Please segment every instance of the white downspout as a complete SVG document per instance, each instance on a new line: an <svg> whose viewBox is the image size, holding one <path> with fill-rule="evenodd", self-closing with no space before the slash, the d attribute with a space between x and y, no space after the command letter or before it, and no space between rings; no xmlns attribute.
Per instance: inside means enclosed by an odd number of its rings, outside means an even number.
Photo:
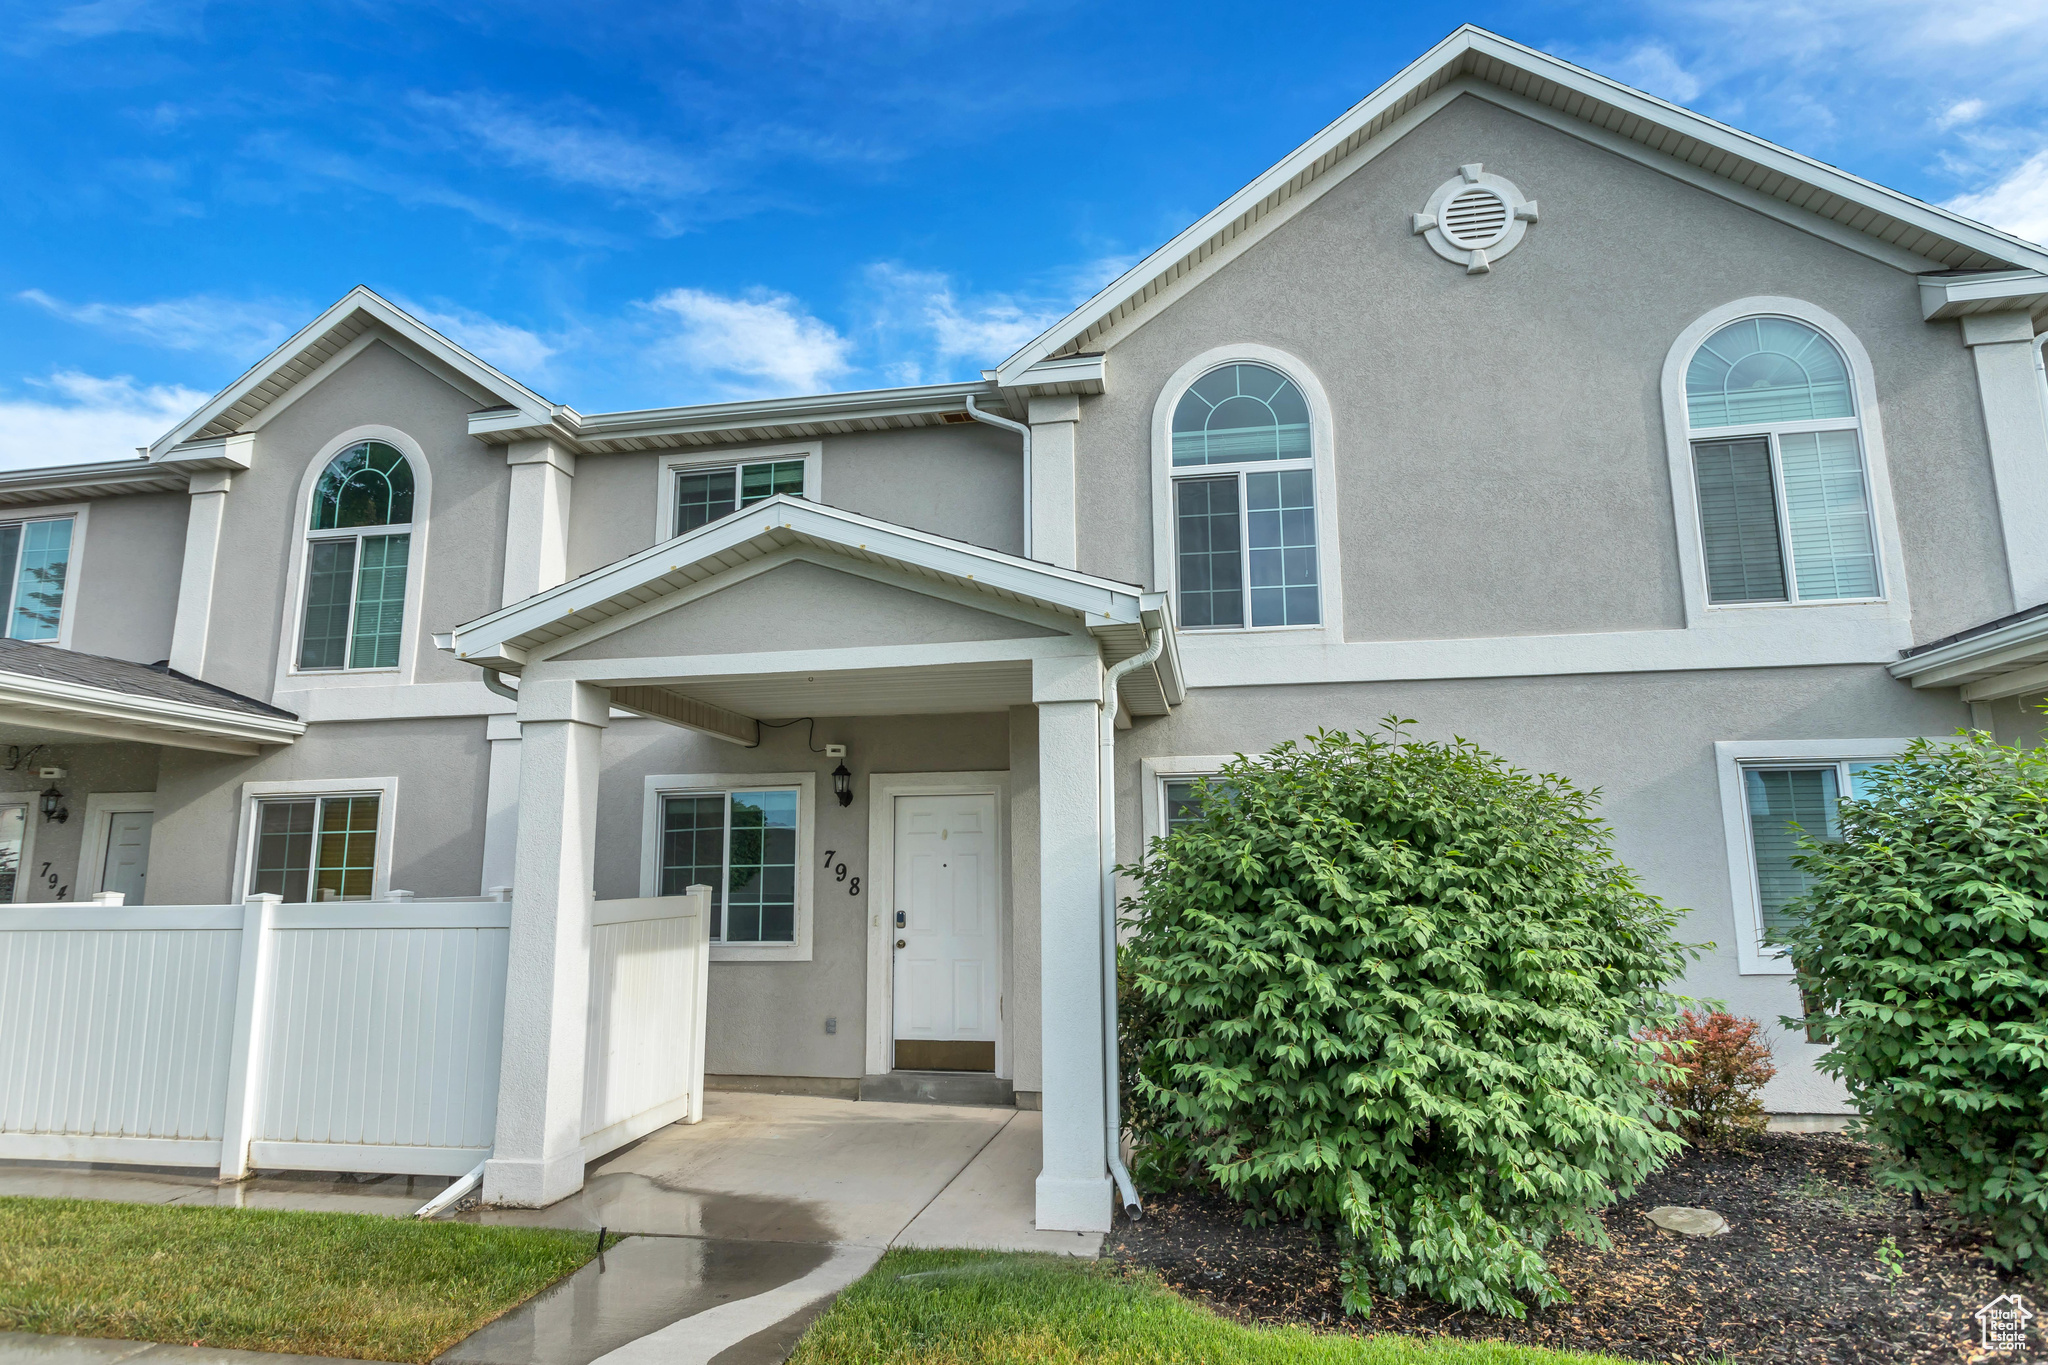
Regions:
<svg viewBox="0 0 2048 1365"><path fill-rule="evenodd" d="M1121 1136L1118 1043L1117 931L1115 728L1119 706L1118 685L1123 676L1158 659L1163 649L1163 628L1148 629L1146 649L1107 669L1100 715L1099 808L1103 972L1102 991L1105 1080L1106 1158L1126 1215L1135 1221L1142 1215L1142 1205L1120 1154Z"/></svg>
<svg viewBox="0 0 2048 1365"><path fill-rule="evenodd" d="M1032 507L1033 495L1032 472L1032 439L1030 426L986 411L977 406L973 394L965 396L965 410L969 416L979 421L1018 433L1022 444L1023 509L1022 514L1022 558L1032 559Z"/></svg>

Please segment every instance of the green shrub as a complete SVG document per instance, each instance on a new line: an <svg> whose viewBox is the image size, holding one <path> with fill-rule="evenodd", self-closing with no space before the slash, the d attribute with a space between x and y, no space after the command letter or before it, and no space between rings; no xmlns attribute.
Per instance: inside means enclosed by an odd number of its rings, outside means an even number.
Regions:
<svg viewBox="0 0 2048 1365"><path fill-rule="evenodd" d="M1664 987L1688 956L1669 936L1676 919L1615 858L1590 796L1557 777L1528 775L1468 743L1405 742L1391 719L1387 739L1328 732L1228 766L1204 799L1204 819L1152 844L1127 909L1135 931L1123 954L1146 1028L1132 1083L1142 1178L1211 1181L1258 1221L1287 1217L1333 1227L1345 1252L1346 1308L1367 1313L1373 1288L1400 1295L1412 1286L1459 1305L1521 1317L1524 1297L1546 1305L1565 1296L1541 1251L1559 1231L1605 1246L1595 1209L1627 1193L1680 1144L1650 1083L1670 1070L1635 1033L1676 1017Z"/></svg>
<svg viewBox="0 0 2048 1365"><path fill-rule="evenodd" d="M1897 1188L1947 1195L1952 1212L1992 1234L1986 1253L1996 1264L2048 1276L2048 750L2017 750L1972 732L1962 743L1918 741L1897 761L1870 771L1865 799L1842 801L1840 843L1806 842L1800 865L1815 879L1783 941L1795 964L1808 1015L1794 1023L1821 1026L1835 1045L1818 1065L1844 1083L1868 1133L1894 1156L1885 1178Z"/></svg>
<svg viewBox="0 0 2048 1365"><path fill-rule="evenodd" d="M1673 1113L1676 1129L1688 1142L1707 1147L1725 1146L1764 1130L1768 1121L1759 1097L1761 1089L1776 1073L1768 1044L1758 1036L1759 1022L1720 1011L1696 1013L1688 1008L1675 1026L1647 1030L1642 1037L1654 1044L1675 1070L1655 1084Z"/></svg>

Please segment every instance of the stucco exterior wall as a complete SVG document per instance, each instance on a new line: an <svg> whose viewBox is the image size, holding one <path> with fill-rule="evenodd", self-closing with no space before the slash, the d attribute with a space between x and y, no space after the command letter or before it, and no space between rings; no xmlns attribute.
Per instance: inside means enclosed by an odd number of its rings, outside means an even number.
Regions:
<svg viewBox="0 0 2048 1365"><path fill-rule="evenodd" d="M1290 353L1316 372L1333 408L1338 507L1348 639L1446 638L1675 627L1684 624L1659 377L1673 342L1700 315L1736 299L1770 294L1802 298L1841 317L1872 355L1919 639L1931 639L2011 610L1991 475L1971 361L1954 323L1922 322L1915 277L1470 95L1460 97L1267 237L1140 325L1108 335L1108 393L1083 400L1079 434L1081 568L1155 588L1151 527L1153 410L1174 370L1208 349L1250 341ZM1410 233L1410 217L1461 164L1478 160L1541 202L1542 218L1490 275L1468 276Z"/></svg>
<svg viewBox="0 0 2048 1365"><path fill-rule="evenodd" d="M242 784L254 781L316 780L340 792L374 779L397 778L396 809L379 814L394 830L390 885L421 897L475 896L480 890L489 757L481 716L314 725L294 744L253 759L165 749L160 762L157 812L150 867L150 901L159 904L217 904L240 899L243 888L231 885L238 846L250 833L240 827Z"/></svg>
<svg viewBox="0 0 2048 1365"><path fill-rule="evenodd" d="M420 444L429 466L433 488L424 533L416 515L411 571L423 573L423 611L406 625L415 636L415 682L474 682L475 670L433 649L430 635L498 609L502 583L508 480L503 453L467 436L467 416L478 404L380 342L368 347L274 418L258 432L252 469L236 474L226 504L204 678L260 700L271 698L286 617L286 580L292 556L298 553L299 498L309 468L328 443L358 425L377 424L398 429Z"/></svg>
<svg viewBox="0 0 2048 1365"><path fill-rule="evenodd" d="M1002 770L1009 766L1011 743L1006 715L818 718L814 744L845 743L854 780L854 802L843 808L833 798L829 774L839 761L811 751L812 733L808 722L765 731L759 748L747 749L648 720L614 720L605 733L599 797L596 894L600 899L639 896L647 776L661 774L786 773L810 770L817 775L814 846L820 860L829 848L863 881L860 897L819 866L812 867L813 953L809 962L715 962L711 966L706 1070L715 1075L859 1078L864 1073L868 918L883 911L869 895L870 778L877 772L949 772ZM826 1018L837 1019L836 1033L825 1033Z"/></svg>
<svg viewBox="0 0 2048 1365"><path fill-rule="evenodd" d="M1765 1022L1780 1072L1764 1097L1774 1112L1840 1112L1839 1092L1811 1066L1822 1050L1778 1028L1778 1016L1798 1011L1787 977L1739 975L1734 949L1734 908L1713 744L1719 740L1873 738L1949 735L1969 718L1953 692L1918 692L1890 678L1880 666L1848 667L1254 688L1204 688L1168 717L1141 719L1118 739L1119 857L1129 863L1141 854L1144 792L1139 761L1146 757L1258 752L1324 727L1371 732L1386 714L1415 718L1414 736L1441 740L1459 734L1531 771L1558 773L1601 793L1600 812L1614 827L1618 851L1652 893L1689 912L1678 929L1681 941L1716 944L1687 974L1681 989Z"/></svg>
<svg viewBox="0 0 2048 1365"><path fill-rule="evenodd" d="M1990 704L1992 719L1991 733L1998 742L2032 748L2048 743L2048 716L2042 708L2048 707L2048 693L2001 699Z"/></svg>
<svg viewBox="0 0 2048 1365"><path fill-rule="evenodd" d="M1017 436L978 422L824 437L821 444L820 500L828 505L1008 553L1021 552L1021 458ZM568 572L574 578L655 544L655 504L666 507L673 496L660 472L676 452L579 456L569 521ZM720 449L738 462L763 449L785 448L788 443L757 443ZM714 454L708 449L688 452L692 460Z"/></svg>
<svg viewBox="0 0 2048 1365"><path fill-rule="evenodd" d="M87 517L71 609L75 612L71 646L80 651L151 664L168 658L182 567L189 497L181 493L128 495L95 500Z"/></svg>

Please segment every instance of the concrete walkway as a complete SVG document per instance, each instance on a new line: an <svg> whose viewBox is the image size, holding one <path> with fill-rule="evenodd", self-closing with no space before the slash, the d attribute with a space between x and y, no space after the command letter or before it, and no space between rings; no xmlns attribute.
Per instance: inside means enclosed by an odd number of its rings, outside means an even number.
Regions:
<svg viewBox="0 0 2048 1365"><path fill-rule="evenodd" d="M1102 1235L1041 1231L1033 1224L1034 1186L1040 1163L1040 1114L1010 1109L867 1102L712 1091L701 1125L668 1127L588 1168L584 1190L544 1210L483 1209L458 1215L463 1221L570 1228L630 1237L562 1282L473 1334L439 1359L447 1365L657 1365L766 1365L784 1360L805 1327L892 1245L1098 1254ZM200 1173L0 1163L0 1193L409 1215L447 1183L439 1178L268 1176L222 1188ZM150 1355L153 1365L220 1365L301 1358L58 1337L0 1336L0 1363L90 1365Z"/></svg>

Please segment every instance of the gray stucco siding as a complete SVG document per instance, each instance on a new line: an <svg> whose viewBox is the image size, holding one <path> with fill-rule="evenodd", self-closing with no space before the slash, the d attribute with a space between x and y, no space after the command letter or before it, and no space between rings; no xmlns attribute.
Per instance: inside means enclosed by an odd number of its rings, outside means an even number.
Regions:
<svg viewBox="0 0 2048 1365"><path fill-rule="evenodd" d="M1523 678L1197 690L1171 716L1140 720L1118 742L1119 857L1128 863L1141 856L1144 790L1140 759L1260 751L1325 727L1370 733L1387 714L1412 717L1417 738L1466 737L1529 771L1559 773L1585 789L1599 789L1599 814L1613 825L1618 853L1668 905L1686 910L1678 931L1681 941L1715 944L1688 972L1680 988L1765 1021L1781 1072L1766 1096L1776 1112L1833 1112L1842 1108L1837 1091L1811 1067L1820 1050L1778 1028L1779 1015L1797 1012L1797 998L1784 976L1741 976L1736 960L1734 909L1714 742L1733 740L1888 739L1951 734L1969 718L1955 691L1914 691L1875 666Z"/></svg>
<svg viewBox="0 0 2048 1365"><path fill-rule="evenodd" d="M296 742L253 759L165 748L160 765L157 814L151 854L150 899L158 904L217 904L240 899L242 888L232 885L239 840L248 835L239 825L244 782L307 781L341 793L378 779L397 778L396 809L379 813L392 829L390 887L414 892L420 898L478 895L480 890L489 762L483 717L317 724Z"/></svg>
<svg viewBox="0 0 2048 1365"><path fill-rule="evenodd" d="M794 560L552 656L567 660L635 658L1039 638L1061 634L1048 628L803 560Z"/></svg>
<svg viewBox="0 0 2048 1365"><path fill-rule="evenodd" d="M95 500L87 517L85 535L78 554L71 647L80 651L149 664L168 658L182 569L189 496L181 493L128 495Z"/></svg>
<svg viewBox="0 0 2048 1365"><path fill-rule="evenodd" d="M1108 335L1108 392L1082 401L1080 567L1111 578L1151 583L1151 427L1155 405L1174 370L1212 348L1250 341L1291 353L1316 373L1332 404L1347 638L1367 641L1667 628L1684 624L1660 379L1668 352L1682 330L1711 309L1751 295L1798 297L1839 316L1871 353L1919 638L1928 639L2009 610L1997 516L1972 364L1954 325L1922 322L1914 276L1471 95L1447 106L1239 257L1134 328ZM1471 160L1508 177L1542 205L1542 218L1491 274L1468 276L1410 233L1410 218L1442 182Z"/></svg>
<svg viewBox="0 0 2048 1365"><path fill-rule="evenodd" d="M502 584L508 479L503 453L467 436L467 416L478 404L384 344L376 342L308 391L258 432L252 469L236 474L226 504L205 675L206 680L266 701L271 697L280 652L295 643L281 640L288 573L300 546L298 498L309 467L327 445L345 431L370 423L395 428L419 443L429 465L431 496L424 531L416 520L410 572L423 575L420 619L406 621L415 642L414 682L473 682L475 670L433 649L431 635L498 609Z"/></svg>
<svg viewBox="0 0 2048 1365"><path fill-rule="evenodd" d="M604 735L598 816L596 894L602 900L640 895L647 777L652 775L814 772L816 785L814 845L819 860L828 847L849 867L849 883L816 865L812 869L812 956L808 962L714 962L710 969L706 1068L711 1074L854 1078L864 1074L868 920L878 909L869 895L870 780L876 772L1001 771L1010 765L1008 717L998 714L817 719L815 744L844 743L855 779L853 803L841 808L833 797L829 774L839 761L810 751L811 730L807 722L765 731L759 748L747 749L650 720L614 720ZM862 878L863 895L848 894L853 876ZM837 1033L825 1033L826 1018L837 1019ZM1006 968L1016 956L1005 942Z"/></svg>

